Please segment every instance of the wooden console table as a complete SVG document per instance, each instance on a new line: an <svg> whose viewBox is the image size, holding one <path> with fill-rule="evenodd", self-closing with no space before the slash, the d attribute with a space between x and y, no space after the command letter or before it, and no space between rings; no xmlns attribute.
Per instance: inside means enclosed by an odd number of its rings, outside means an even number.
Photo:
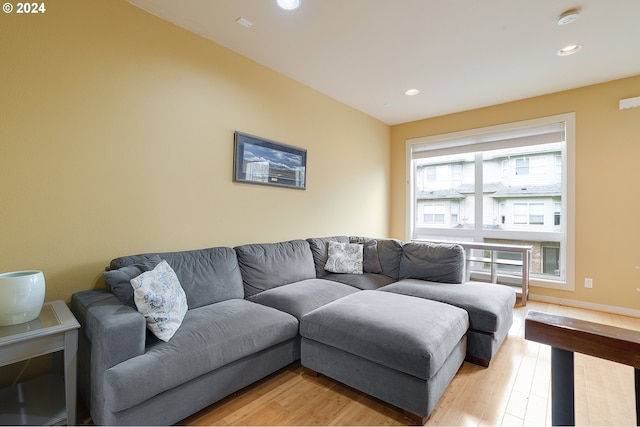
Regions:
<svg viewBox="0 0 640 427"><path fill-rule="evenodd" d="M521 297L521 302L524 307L528 301L531 261L532 246L502 244L471 242L461 242L460 245L465 249L466 253L467 271L470 271L471 266L471 262L481 262L490 264L491 283L497 284L497 271L498 265L508 265L520 267L521 271L521 288L516 290L516 295ZM519 253L521 256L521 260L507 260L498 258L498 252L508 252ZM477 257L471 256L471 249L477 249L491 252L490 257Z"/></svg>
<svg viewBox="0 0 640 427"><path fill-rule="evenodd" d="M525 319L525 339L537 342L551 346L552 408L552 425L575 425L574 388L574 352L580 353L632 366L635 370L636 412L637 425L640 425L640 332L611 326L594 323L557 315L533 311L529 311Z"/></svg>

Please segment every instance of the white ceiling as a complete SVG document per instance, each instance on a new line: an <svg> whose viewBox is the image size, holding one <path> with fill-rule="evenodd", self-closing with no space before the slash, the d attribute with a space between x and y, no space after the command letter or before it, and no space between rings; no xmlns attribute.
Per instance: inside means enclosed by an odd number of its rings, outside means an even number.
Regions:
<svg viewBox="0 0 640 427"><path fill-rule="evenodd" d="M302 0L298 10L286 11L277 7L275 0L127 0L132 4L175 24L185 28L302 83L390 125L526 98L640 74L640 0ZM572 8L580 8L579 20L561 27L555 22L561 13ZM565 58L555 54L563 46L578 43L585 46L579 53ZM252 22L253 26L247 29L236 22L240 16ZM410 88L420 89L420 95L409 97L403 93ZM636 93L630 93L628 97L640 95L640 86Z"/></svg>

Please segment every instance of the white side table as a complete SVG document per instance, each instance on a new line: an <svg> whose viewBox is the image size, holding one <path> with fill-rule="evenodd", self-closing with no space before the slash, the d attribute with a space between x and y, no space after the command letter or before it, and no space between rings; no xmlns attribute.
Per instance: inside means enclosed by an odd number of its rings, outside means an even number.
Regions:
<svg viewBox="0 0 640 427"><path fill-rule="evenodd" d="M52 374L26 381L11 387L0 389L0 425L45 425L60 424L66 419L68 425L76 425L76 358L79 324L65 303L59 300L45 303L38 318L26 323L9 326L0 326L0 367L23 360L63 350L64 370L64 382L58 374Z"/></svg>

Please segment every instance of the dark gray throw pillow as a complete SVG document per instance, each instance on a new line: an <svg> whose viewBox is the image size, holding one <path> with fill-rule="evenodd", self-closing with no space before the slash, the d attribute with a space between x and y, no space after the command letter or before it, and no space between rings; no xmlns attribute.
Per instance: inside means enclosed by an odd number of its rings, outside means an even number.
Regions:
<svg viewBox="0 0 640 427"><path fill-rule="evenodd" d="M363 269L365 273L370 273L381 274L383 270L380 262L378 254L377 241L372 239L363 242Z"/></svg>
<svg viewBox="0 0 640 427"><path fill-rule="evenodd" d="M144 272L153 270L162 260L159 256L155 255L150 257L146 260L140 263L128 265L115 270L104 271L103 275L109 289L123 304L138 310L134 301L134 291L131 285L130 280L138 276Z"/></svg>

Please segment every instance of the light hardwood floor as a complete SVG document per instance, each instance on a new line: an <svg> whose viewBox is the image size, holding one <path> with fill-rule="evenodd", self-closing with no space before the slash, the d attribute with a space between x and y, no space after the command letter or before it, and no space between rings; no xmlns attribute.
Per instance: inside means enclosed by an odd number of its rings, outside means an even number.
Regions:
<svg viewBox="0 0 640 427"><path fill-rule="evenodd" d="M506 340L488 369L465 362L441 398L426 425L505 426L550 426L550 350L548 346L524 340L524 318L528 310L537 310L620 327L640 331L640 319L556 305L530 301L526 307L516 306L514 324ZM408 425L400 410L323 376L313 378L305 375L300 364L294 364L184 420L181 424L188 425ZM584 355L575 354L576 425L635 425L635 398L634 371L631 367Z"/></svg>

